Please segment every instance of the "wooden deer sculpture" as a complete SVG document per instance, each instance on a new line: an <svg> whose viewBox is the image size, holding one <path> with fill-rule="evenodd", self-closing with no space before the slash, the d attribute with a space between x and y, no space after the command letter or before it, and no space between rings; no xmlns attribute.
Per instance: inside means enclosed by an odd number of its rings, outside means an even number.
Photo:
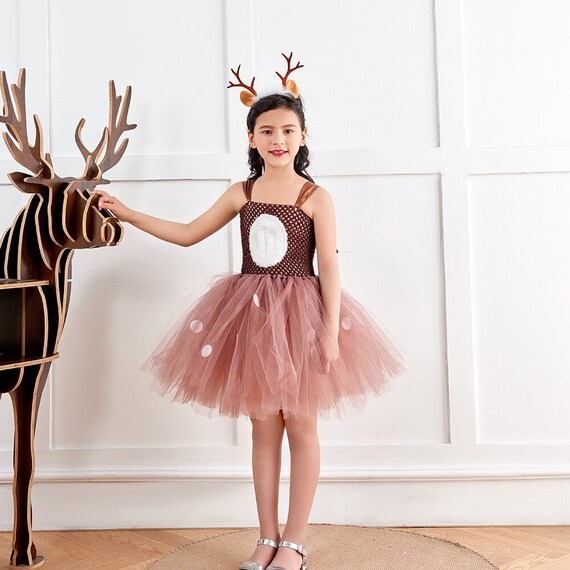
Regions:
<svg viewBox="0 0 570 570"><path fill-rule="evenodd" d="M49 153L44 153L42 128L38 117L34 114L35 138L33 146L28 139L25 97L25 70L21 69L17 85L12 85L10 93L4 71L0 72L0 88L4 104L0 122L7 126L3 138L13 158L26 169L28 173L14 172L8 175L13 185L31 198L0 239L0 394L9 392L13 403L15 430L14 445L14 516L13 547L10 560L12 566L40 566L44 558L38 556L32 539L31 488L34 469L34 437L39 403L52 361L58 357L58 345L63 329L69 305L72 255L76 249L116 245L122 237L123 228L111 213L97 208L98 196L91 191L98 185L108 183L101 175L117 164L125 152L128 142L126 137L117 148L121 135L137 126L126 122L132 89L128 86L122 103L111 80L109 87L109 122L94 151L87 150L81 139L84 118L79 123L74 137L85 161L85 170L80 178L61 178L55 172Z"/></svg>

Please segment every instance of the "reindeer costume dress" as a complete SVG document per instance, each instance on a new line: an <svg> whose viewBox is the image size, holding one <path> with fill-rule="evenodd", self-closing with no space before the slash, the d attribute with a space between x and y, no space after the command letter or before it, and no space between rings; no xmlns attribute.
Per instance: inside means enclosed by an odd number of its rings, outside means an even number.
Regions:
<svg viewBox="0 0 570 570"><path fill-rule="evenodd" d="M254 179L243 183L246 202L239 213L243 259L241 273L217 278L210 288L183 316L142 367L155 375L163 392L172 392L175 400L199 403L224 415L236 417L242 414L259 419L282 411L284 416L318 414L322 416L334 409L341 415L350 407L358 410L366 403L368 394L378 394L386 385L388 377L402 370L402 361L397 351L365 309L345 291L341 291L340 324L338 337L340 357L332 362L328 374L324 371L319 339L326 333L319 280L314 271L315 236L313 221L301 207L318 186L308 182L303 186L295 204L269 204L250 200Z"/></svg>
<svg viewBox="0 0 570 570"><path fill-rule="evenodd" d="M218 276L204 295L197 300L176 323L143 366L144 370L153 374L162 393L171 393L176 401L195 403L226 416L237 417L242 414L259 420L282 411L284 417L314 415L327 416L334 410L340 416L351 409L361 409L370 396L378 394L387 386L387 378L403 370L402 358L366 309L345 291L341 290L339 341L339 358L331 363L329 371L325 372L321 341L327 333L319 281L314 271L315 235L313 220L301 207L318 187L309 181L302 186L295 204L271 204L251 200L255 179L249 179L242 184L246 202L239 212L243 260L240 273ZM293 83L284 77L283 85L289 87ZM251 100L247 94L241 99Z"/></svg>

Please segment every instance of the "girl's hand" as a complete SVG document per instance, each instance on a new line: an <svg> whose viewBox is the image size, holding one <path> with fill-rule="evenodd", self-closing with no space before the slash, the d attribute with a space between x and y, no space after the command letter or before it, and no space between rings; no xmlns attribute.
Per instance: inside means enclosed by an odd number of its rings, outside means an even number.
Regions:
<svg viewBox="0 0 570 570"><path fill-rule="evenodd" d="M329 373L331 364L333 362L339 358L339 352L338 335L334 335L328 332L323 331L323 333L319 338L319 351L321 359L322 368L324 373Z"/></svg>
<svg viewBox="0 0 570 570"><path fill-rule="evenodd" d="M101 190L96 190L92 193L100 195L100 198L98 204L99 209L106 209L110 211L121 221L127 221L132 213L132 211L116 198Z"/></svg>

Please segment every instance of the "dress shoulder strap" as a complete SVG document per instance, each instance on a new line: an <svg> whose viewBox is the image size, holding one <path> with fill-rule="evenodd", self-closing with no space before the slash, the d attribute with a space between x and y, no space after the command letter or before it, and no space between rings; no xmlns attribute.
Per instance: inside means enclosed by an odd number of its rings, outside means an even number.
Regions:
<svg viewBox="0 0 570 570"><path fill-rule="evenodd" d="M251 201L251 199L253 184L256 181L253 179L248 179L242 182L243 191L247 200L247 201Z"/></svg>
<svg viewBox="0 0 570 570"><path fill-rule="evenodd" d="M295 204L296 207L301 207L304 202L310 197L319 186L309 181L307 181L300 190L299 195Z"/></svg>

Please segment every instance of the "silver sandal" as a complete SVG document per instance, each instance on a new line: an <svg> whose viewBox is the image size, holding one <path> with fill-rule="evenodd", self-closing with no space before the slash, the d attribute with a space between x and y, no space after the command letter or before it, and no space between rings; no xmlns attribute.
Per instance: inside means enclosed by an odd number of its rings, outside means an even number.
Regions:
<svg viewBox="0 0 570 570"><path fill-rule="evenodd" d="M301 554L302 558L302 562L301 566L299 570L307 570L307 565L306 561L308 552L304 546L292 542L286 541L280 541L277 547L286 547L295 550ZM289 570L279 566L269 565L266 570Z"/></svg>
<svg viewBox="0 0 570 570"><path fill-rule="evenodd" d="M247 561L240 566L239 570L265 570L259 563ZM275 549L278 549L278 543L270 539L266 539L262 538L257 541L257 545L265 545L270 546Z"/></svg>

